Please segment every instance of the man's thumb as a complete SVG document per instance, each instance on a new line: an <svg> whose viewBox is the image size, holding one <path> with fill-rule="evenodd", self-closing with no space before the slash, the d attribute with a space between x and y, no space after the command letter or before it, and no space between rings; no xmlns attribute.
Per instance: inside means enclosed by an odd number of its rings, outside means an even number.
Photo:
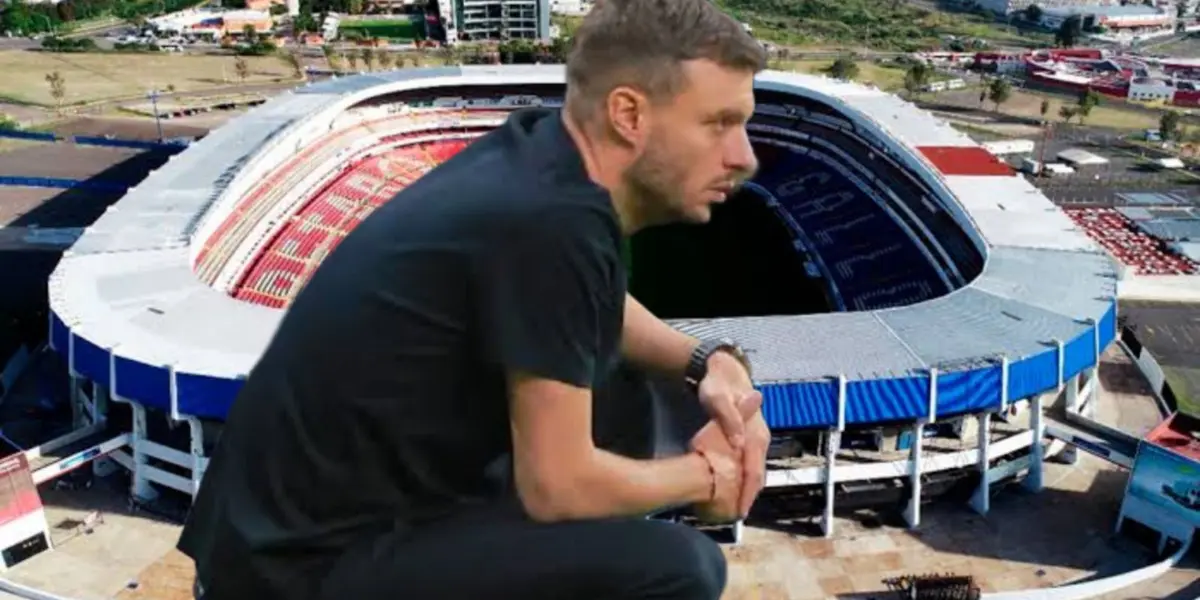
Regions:
<svg viewBox="0 0 1200 600"><path fill-rule="evenodd" d="M743 421L748 420L757 414L761 408L762 404L762 396L759 391L754 390L741 398L737 404L737 411Z"/></svg>

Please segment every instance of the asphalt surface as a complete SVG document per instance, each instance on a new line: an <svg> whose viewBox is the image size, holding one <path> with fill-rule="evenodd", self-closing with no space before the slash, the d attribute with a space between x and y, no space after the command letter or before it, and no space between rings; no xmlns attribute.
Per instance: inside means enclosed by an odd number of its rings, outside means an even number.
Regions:
<svg viewBox="0 0 1200 600"><path fill-rule="evenodd" d="M1108 164L1076 167L1076 173L1070 175L1030 179L1049 199L1062 206L1100 206L1104 207L1138 205L1128 199L1128 194L1151 193L1171 195L1178 204L1200 206L1200 178L1181 171L1153 170L1144 165L1147 160L1155 158L1141 147L1132 145L1118 137L1081 128L1058 133L1046 141L1043 153L1043 141L1035 138L1036 147L1030 158L1037 160L1043 157L1046 162L1062 162L1057 157L1060 152L1070 149L1079 149L1108 159ZM1008 159L1009 164L1015 168L1020 168L1021 157L1015 156Z"/></svg>
<svg viewBox="0 0 1200 600"><path fill-rule="evenodd" d="M1163 369L1174 394L1180 400L1180 408L1191 412L1200 411L1200 305L1192 304L1139 301L1120 302L1119 313L1126 325L1134 330L1137 338L1154 357Z"/></svg>

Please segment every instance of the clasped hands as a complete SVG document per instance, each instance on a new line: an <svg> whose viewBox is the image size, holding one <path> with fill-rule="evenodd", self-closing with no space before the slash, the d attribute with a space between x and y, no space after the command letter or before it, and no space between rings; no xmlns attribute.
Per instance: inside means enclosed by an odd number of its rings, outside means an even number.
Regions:
<svg viewBox="0 0 1200 600"><path fill-rule="evenodd" d="M770 434L761 412L762 396L753 386L749 374L740 361L725 352L716 352L709 358L707 374L698 387L699 400L711 419L690 441L691 450L700 454L708 461L715 478L712 499L693 508L701 520L714 523L730 522L746 518L765 481L766 456L770 440Z"/></svg>

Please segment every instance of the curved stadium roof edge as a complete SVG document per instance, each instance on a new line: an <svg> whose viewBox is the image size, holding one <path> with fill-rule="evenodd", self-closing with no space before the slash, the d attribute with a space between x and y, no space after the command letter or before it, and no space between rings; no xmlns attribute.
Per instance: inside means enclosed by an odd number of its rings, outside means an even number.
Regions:
<svg viewBox="0 0 1200 600"><path fill-rule="evenodd" d="M1116 273L1111 260L1025 179L994 169L963 170L958 163L978 162L980 146L945 123L890 94L855 84L799 74L766 72L755 83L759 89L806 97L838 110L854 133L919 177L984 254L983 272L958 290L921 303L883 310L792 316L677 321L686 332L736 335L754 354L757 380L764 392L768 422L775 427L824 427L838 424L930 418L989 409L1048 390L1095 363L1116 334ZM205 240L238 199L277 161L258 160L272 149L293 148L328 130L342 110L365 99L406 89L497 84L562 84L562 66L456 67L398 71L339 79L306 86L274 99L209 134L145 179L87 230L65 256L50 279L51 345L67 356L73 372L108 387L120 397L174 414L220 419L276 327L282 311L238 300L201 282L192 270L196 241Z"/></svg>

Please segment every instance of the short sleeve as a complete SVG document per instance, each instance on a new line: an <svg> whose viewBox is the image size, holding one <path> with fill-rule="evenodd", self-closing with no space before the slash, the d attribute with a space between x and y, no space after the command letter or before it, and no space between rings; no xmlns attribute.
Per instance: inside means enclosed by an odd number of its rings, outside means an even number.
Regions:
<svg viewBox="0 0 1200 600"><path fill-rule="evenodd" d="M591 387L597 367L603 360L603 329L612 309L611 286L606 275L612 272L611 262L620 258L616 248L605 250L605 245L586 225L580 226L579 219L548 219L536 226L516 228L501 242L490 244L479 261L480 307L485 349L491 361L507 371L515 370L581 387Z"/></svg>

